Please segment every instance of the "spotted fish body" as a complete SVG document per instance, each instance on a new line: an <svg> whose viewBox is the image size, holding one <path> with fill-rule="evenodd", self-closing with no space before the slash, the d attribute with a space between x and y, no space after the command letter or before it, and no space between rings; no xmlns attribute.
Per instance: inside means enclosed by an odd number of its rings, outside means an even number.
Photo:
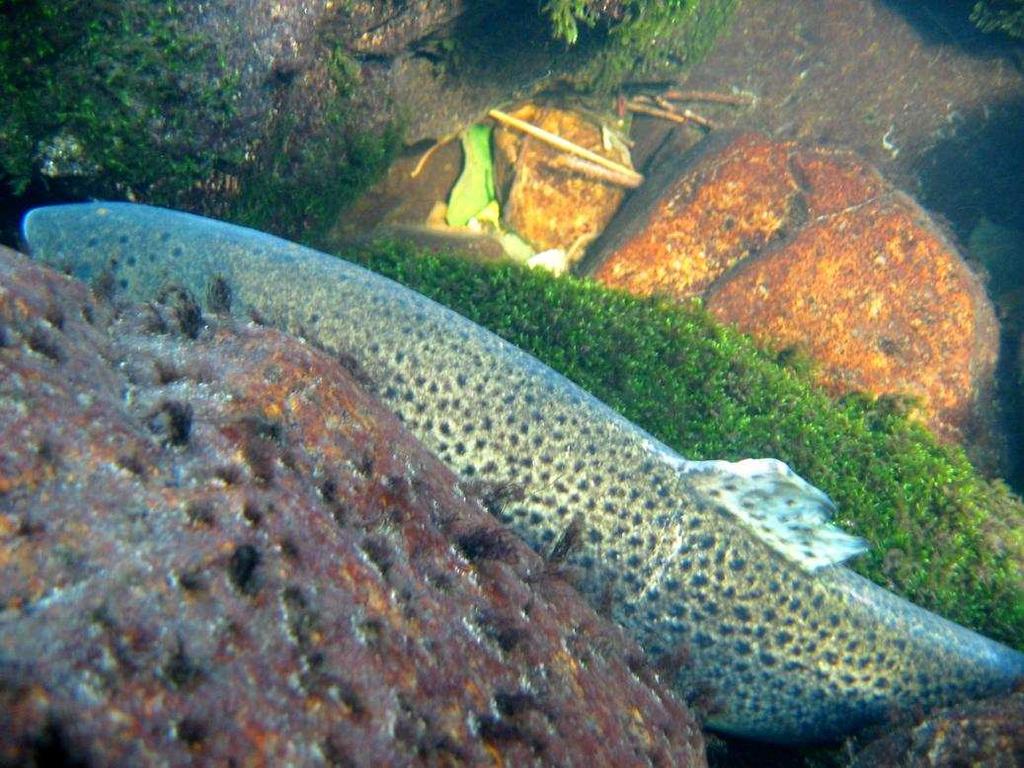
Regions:
<svg viewBox="0 0 1024 768"><path fill-rule="evenodd" d="M460 475L520 490L501 512L504 520L539 550L550 546L578 519L581 530L568 558L579 568L581 590L596 604L610 604L614 618L634 633L651 655L682 659L672 682L682 693L709 692L716 708L708 724L720 730L775 742L827 741L885 717L893 708L931 705L1003 690L1024 674L1024 655L910 604L837 564L862 546L825 522L830 500L776 460L691 463L535 359L451 311L391 281L340 260L258 232L171 211L127 204L83 204L37 209L26 216L22 236L32 255L89 281L109 272L128 299L147 300L171 283L201 298L230 287L234 312L243 317L254 310L269 321L355 359L405 425Z"/></svg>

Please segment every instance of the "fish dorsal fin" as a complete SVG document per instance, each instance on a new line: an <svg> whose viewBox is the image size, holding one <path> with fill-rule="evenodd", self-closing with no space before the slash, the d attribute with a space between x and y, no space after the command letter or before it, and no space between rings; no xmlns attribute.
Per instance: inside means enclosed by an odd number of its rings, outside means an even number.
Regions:
<svg viewBox="0 0 1024 768"><path fill-rule="evenodd" d="M705 493L709 494L721 511L732 514L744 524L760 539L791 561L812 572L824 567L841 563L867 550L867 544L863 539L846 533L829 521L837 508L826 494L803 479L784 463L775 459L748 459L737 462L719 461L688 462L680 469Z"/></svg>

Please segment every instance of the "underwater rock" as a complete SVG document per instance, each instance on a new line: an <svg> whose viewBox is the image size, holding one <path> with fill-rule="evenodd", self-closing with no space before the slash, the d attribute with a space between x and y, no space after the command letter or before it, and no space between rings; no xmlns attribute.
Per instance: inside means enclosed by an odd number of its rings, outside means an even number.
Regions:
<svg viewBox="0 0 1024 768"><path fill-rule="evenodd" d="M494 138L494 151L505 223L537 251L560 248L568 252L570 265L579 259L583 249L599 235L619 207L625 193L624 188L574 169L571 164L574 159L535 138L504 126L498 126ZM510 114L621 164L631 167L628 148L624 144L612 142L609 149L604 146L601 126L576 111L528 104Z"/></svg>
<svg viewBox="0 0 1024 768"><path fill-rule="evenodd" d="M493 521L477 501L486 491L464 487L369 394L364 371L271 328L195 312L195 301L181 290L167 290L164 302L137 307L108 304L109 279L98 277L93 295L84 285L0 249L0 764L117 764L148 762L388 765L461 763L704 765L702 735L684 708L653 678L637 645L587 606L557 571ZM221 289L209 304L226 309L233 298Z"/></svg>
<svg viewBox="0 0 1024 768"><path fill-rule="evenodd" d="M699 295L726 270L780 236L793 219L800 190L794 180L778 170L785 169L788 148L757 134L733 134L715 133L690 153L673 157L657 156L648 163L652 170L646 182L630 198L610 224L581 267L606 284L642 295L657 293L682 297Z"/></svg>
<svg viewBox="0 0 1024 768"><path fill-rule="evenodd" d="M774 347L806 350L816 362L815 378L832 393L906 394L916 398L922 419L944 440L969 441L991 462L997 446L988 405L998 347L998 330L993 309L981 285L949 240L912 199L897 191L851 153L806 148L749 134L718 137L659 176L643 201L624 208L625 223L613 222L599 248L606 258L595 273L600 281L639 293L657 292L682 297L703 295L712 313Z"/></svg>
<svg viewBox="0 0 1024 768"><path fill-rule="evenodd" d="M962 766L985 766L989 768L1014 768L1024 764L1024 690L1010 695L995 697L953 708L948 708L932 712L918 723L905 726L888 726L887 733L861 750L852 761L850 768L873 768L877 766L904 766L908 768L958 768Z"/></svg>

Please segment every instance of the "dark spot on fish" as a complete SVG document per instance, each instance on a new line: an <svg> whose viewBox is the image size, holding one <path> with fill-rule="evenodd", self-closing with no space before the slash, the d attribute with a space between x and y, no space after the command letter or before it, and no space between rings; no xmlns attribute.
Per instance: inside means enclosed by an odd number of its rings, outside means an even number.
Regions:
<svg viewBox="0 0 1024 768"><path fill-rule="evenodd" d="M776 658L771 654L767 652L761 652L759 656L759 660L762 665L767 666L774 666L776 663Z"/></svg>
<svg viewBox="0 0 1024 768"><path fill-rule="evenodd" d="M697 573L692 576L690 582L691 586L699 588L704 586L708 583L708 579L703 573Z"/></svg>
<svg viewBox="0 0 1024 768"><path fill-rule="evenodd" d="M732 614L738 619L745 622L749 622L752 618L749 609L741 605L733 607Z"/></svg>
<svg viewBox="0 0 1024 768"><path fill-rule="evenodd" d="M693 645L702 648L709 647L715 643L712 637L706 633L702 632L696 632L693 637Z"/></svg>

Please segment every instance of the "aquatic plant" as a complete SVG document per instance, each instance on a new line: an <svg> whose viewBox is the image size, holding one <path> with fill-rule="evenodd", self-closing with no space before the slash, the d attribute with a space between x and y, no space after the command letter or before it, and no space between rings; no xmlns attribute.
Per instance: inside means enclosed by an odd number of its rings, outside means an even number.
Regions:
<svg viewBox="0 0 1024 768"><path fill-rule="evenodd" d="M1020 38L1024 37L1024 0L981 0L975 3L971 13L971 19L983 32L1001 31L1013 37Z"/></svg>
<svg viewBox="0 0 1024 768"><path fill-rule="evenodd" d="M321 89L323 101L320 113L312 118L293 105L283 103L267 129L267 138L256 162L244 173L241 183L242 193L223 214L222 218L294 239L316 239L333 223L339 211L373 183L386 169L401 143L403 125L396 121L371 131L359 123L358 116L366 110L360 103L361 84L358 63L339 45L328 51L325 63L326 80Z"/></svg>
<svg viewBox="0 0 1024 768"><path fill-rule="evenodd" d="M194 30L180 2L37 0L0 0L0 101L0 179L18 196L35 180L55 178L60 194L139 198L155 204L203 209L221 216L297 238L327 226L344 204L377 178L397 145L401 127L392 124L371 132L357 120L366 110L356 102L361 88L358 64L339 46L325 45L318 110L288 102L289 89L282 87L279 107L253 119L263 122L248 133L235 125L241 73L230 68L226 42ZM208 184L227 179L238 194L202 196ZM258 149L244 147L247 134L260 137Z"/></svg>
<svg viewBox="0 0 1024 768"><path fill-rule="evenodd" d="M705 54L734 11L738 0L623 0L619 2L597 2L593 0L550 0L542 9L550 18L554 35L570 44L580 39L580 25L597 28L596 33L600 40L590 62L584 66L577 81L587 83L600 90L607 90L615 87L625 79L665 73L698 60Z"/></svg>
<svg viewBox="0 0 1024 768"><path fill-rule="evenodd" d="M122 194L146 189L153 200L169 199L160 193L185 189L209 173L223 154L202 141L212 130L227 124L234 116L231 98L240 75L227 67L215 41L185 31L180 5L172 0L159 3L121 3L110 0L82 3L71 0L0 0L0 98L6 107L0 114L0 175L17 195L24 191L41 165L55 163L52 175L74 176L103 171L118 182ZM206 71L210 60L220 64L219 72ZM176 151L167 152L168 142L176 144ZM164 189L151 189L159 181Z"/></svg>
<svg viewBox="0 0 1024 768"><path fill-rule="evenodd" d="M739 333L716 324L701 308L653 298L641 299L575 279L559 279L514 265L486 266L439 254L425 254L395 243L381 242L366 250L344 254L450 306L542 359L685 455L695 459L771 456L784 460L807 479L830 494L840 507L840 523L871 541L872 551L852 564L856 570L921 605L1018 647L1024 647L1024 582L1019 565L1024 558L1024 505L1002 484L979 477L960 449L942 446L920 425L908 420L897 400L851 396L835 403L811 384L807 372L788 368Z"/></svg>

